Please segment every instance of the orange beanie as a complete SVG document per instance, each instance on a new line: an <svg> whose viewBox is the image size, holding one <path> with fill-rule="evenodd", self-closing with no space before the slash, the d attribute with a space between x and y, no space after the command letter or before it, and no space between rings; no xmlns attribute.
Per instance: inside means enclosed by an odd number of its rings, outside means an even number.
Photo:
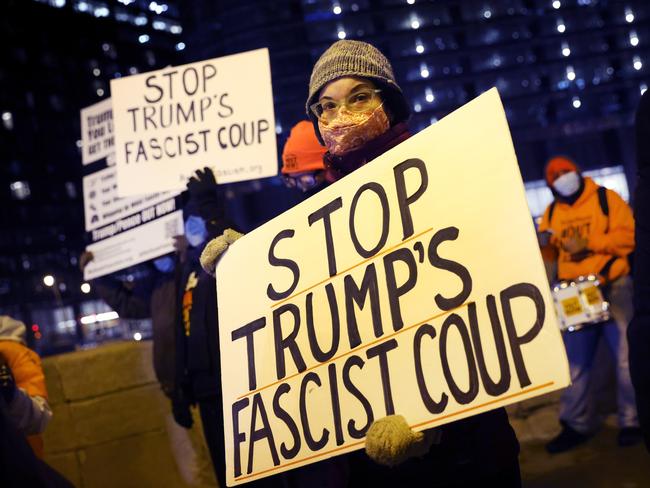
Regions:
<svg viewBox="0 0 650 488"><path fill-rule="evenodd" d="M578 172L580 171L577 165L570 159L566 157L562 156L557 156L549 160L546 166L545 172L546 182L550 185L558 178L559 174L563 171L574 171Z"/></svg>
<svg viewBox="0 0 650 488"><path fill-rule="evenodd" d="M283 149L282 157L283 165L281 172L284 174L289 174L320 170L324 169L323 157L327 149L320 144L316 136L313 124L309 121L299 121L292 129Z"/></svg>

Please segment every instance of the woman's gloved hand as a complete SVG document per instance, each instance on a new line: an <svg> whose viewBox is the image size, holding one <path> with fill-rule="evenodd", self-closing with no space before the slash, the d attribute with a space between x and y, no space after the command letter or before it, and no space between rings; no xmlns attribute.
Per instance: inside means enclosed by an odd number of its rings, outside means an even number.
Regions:
<svg viewBox="0 0 650 488"><path fill-rule="evenodd" d="M217 183L213 171L208 167L196 170L195 175L191 176L187 184L187 188L191 197L199 200L203 198L207 195L208 196L212 195L217 187Z"/></svg>
<svg viewBox="0 0 650 488"><path fill-rule="evenodd" d="M373 422L366 433L365 448L367 455L377 463L390 467L397 466L412 457L421 456L427 453L434 442L439 442L440 431L436 429L423 432L416 432L411 429L403 416L399 415L389 415Z"/></svg>
<svg viewBox="0 0 650 488"><path fill-rule="evenodd" d="M211 240L205 247L200 257L201 265L205 272L215 277L215 270L218 260L230 245L244 235L232 229L226 229L222 235Z"/></svg>

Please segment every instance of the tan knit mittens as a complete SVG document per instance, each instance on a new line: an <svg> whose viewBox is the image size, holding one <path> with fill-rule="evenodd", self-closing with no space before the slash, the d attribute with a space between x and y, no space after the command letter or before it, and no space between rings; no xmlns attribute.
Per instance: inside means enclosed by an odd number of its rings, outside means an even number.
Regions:
<svg viewBox="0 0 650 488"><path fill-rule="evenodd" d="M204 249L200 257L201 265L205 272L215 277L215 270L218 260L230 245L244 235L232 229L226 229L223 234L211 240Z"/></svg>
<svg viewBox="0 0 650 488"><path fill-rule="evenodd" d="M416 432L411 429L403 415L390 415L377 420L371 425L366 434L365 449L368 456L379 464L390 466L396 466L412 457L421 456L427 453L434 442L439 442L440 431L436 429L423 432Z"/></svg>

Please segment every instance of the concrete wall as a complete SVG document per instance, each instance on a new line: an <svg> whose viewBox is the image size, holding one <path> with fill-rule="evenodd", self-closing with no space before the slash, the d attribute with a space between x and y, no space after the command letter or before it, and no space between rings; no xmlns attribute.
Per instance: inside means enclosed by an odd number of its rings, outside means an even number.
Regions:
<svg viewBox="0 0 650 488"><path fill-rule="evenodd" d="M171 423L169 402L161 392L153 372L151 342L124 342L112 344L95 349L50 357L43 360L50 402L55 415L44 436L46 461L70 480L77 488L189 487L181 476L172 452L168 434ZM558 416L560 391L510 406L509 410L511 423L521 443L547 441L559 432ZM199 419L195 418L198 429L193 429L193 440L198 459L188 459L182 463L186 479L193 479L192 486L216 486L204 441L196 441L200 434ZM614 398L611 362L602 347L596 360L596 393L601 398ZM599 410L603 413L615 412L615 405L605 401ZM182 436L175 435L175 443L183 444ZM188 469L202 474L188 475ZM176 427L176 431L186 435L184 430Z"/></svg>
<svg viewBox="0 0 650 488"><path fill-rule="evenodd" d="M44 359L43 365L54 416L44 435L46 461L65 476L79 488L122 487L152 487L156 486L185 487L172 454L166 426L169 417L170 403L161 392L153 372L151 341L115 343L90 350L71 353Z"/></svg>

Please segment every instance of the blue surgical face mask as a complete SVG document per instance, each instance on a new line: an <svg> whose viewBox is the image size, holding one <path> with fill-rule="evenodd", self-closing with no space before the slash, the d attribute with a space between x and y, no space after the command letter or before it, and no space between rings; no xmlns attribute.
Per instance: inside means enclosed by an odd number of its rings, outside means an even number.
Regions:
<svg viewBox="0 0 650 488"><path fill-rule="evenodd" d="M175 265L174 260L171 256L162 256L162 257L155 259L153 262L155 268L162 273L171 273L174 269Z"/></svg>
<svg viewBox="0 0 650 488"><path fill-rule="evenodd" d="M201 217L194 215L190 215L185 222L185 235L189 244L193 247L198 247L206 241L207 237L207 230L205 222Z"/></svg>

